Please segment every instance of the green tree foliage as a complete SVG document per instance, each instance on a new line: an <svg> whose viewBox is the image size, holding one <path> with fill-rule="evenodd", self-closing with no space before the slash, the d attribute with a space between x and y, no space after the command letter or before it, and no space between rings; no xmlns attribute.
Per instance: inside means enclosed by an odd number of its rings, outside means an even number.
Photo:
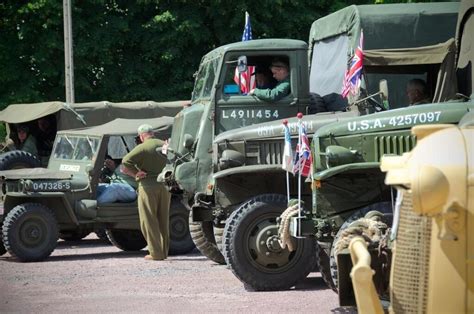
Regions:
<svg viewBox="0 0 474 314"><path fill-rule="evenodd" d="M254 38L294 38L307 40L311 23L316 19L347 5L345 1L277 0L246 1L200 0L135 1L115 0L100 1L96 0L82 1L72 0L75 79L75 96L77 102L104 100L115 101L189 99L193 85L193 73L197 70L201 57L207 52L220 45L240 40L244 25L244 12L248 11L251 17ZM35 0L21 1L8 0L0 3L0 109L11 103L64 100L64 66L62 1ZM358 4L373 2L360 0L350 2Z"/></svg>

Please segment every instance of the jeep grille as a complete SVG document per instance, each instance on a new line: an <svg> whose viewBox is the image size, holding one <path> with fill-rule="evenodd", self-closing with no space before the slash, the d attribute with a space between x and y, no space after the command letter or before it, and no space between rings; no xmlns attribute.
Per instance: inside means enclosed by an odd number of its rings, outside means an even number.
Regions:
<svg viewBox="0 0 474 314"><path fill-rule="evenodd" d="M375 144L374 142L375 152L375 160L379 161L381 157L385 154L392 154L401 155L406 152L408 152L415 146L416 142L416 137L412 135L402 135L398 136L377 136L374 138Z"/></svg>
<svg viewBox="0 0 474 314"><path fill-rule="evenodd" d="M284 140L279 140L279 141L255 143L247 143L246 150L246 165L265 164L281 164L284 148Z"/></svg>

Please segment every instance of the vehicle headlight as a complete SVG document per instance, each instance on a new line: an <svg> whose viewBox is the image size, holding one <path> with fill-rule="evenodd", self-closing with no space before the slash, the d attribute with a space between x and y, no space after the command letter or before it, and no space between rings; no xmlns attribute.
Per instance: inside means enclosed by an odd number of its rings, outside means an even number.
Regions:
<svg viewBox="0 0 474 314"><path fill-rule="evenodd" d="M245 156L241 153L237 151L229 149L227 149L222 152L221 157L219 160L219 166L221 170L222 170L233 167L237 167L241 166L245 164Z"/></svg>
<svg viewBox="0 0 474 314"><path fill-rule="evenodd" d="M331 145L331 146L326 147L325 153L326 157L326 164L327 168L333 167L341 165L353 163L357 161L356 151L351 150L347 148L340 146Z"/></svg>

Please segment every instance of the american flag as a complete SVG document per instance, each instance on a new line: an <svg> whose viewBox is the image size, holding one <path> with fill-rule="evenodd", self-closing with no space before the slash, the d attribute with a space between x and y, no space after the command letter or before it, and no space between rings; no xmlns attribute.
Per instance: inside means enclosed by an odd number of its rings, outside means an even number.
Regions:
<svg viewBox="0 0 474 314"><path fill-rule="evenodd" d="M350 91L352 95L357 95L359 91L361 80L362 71L363 65L363 33L361 29L359 45L356 49L355 53L352 57L349 62L349 67L344 76L343 87L341 94L342 94L342 97L347 97Z"/></svg>
<svg viewBox="0 0 474 314"><path fill-rule="evenodd" d="M305 128L303 124L301 124L299 129L299 133L300 139L299 141L301 145L297 145L295 157L294 162L293 171L294 175L300 171L302 176L308 177L310 173L312 162L312 157L308 137Z"/></svg>
<svg viewBox="0 0 474 314"><path fill-rule="evenodd" d="M293 170L293 160L291 144L291 136L289 128L287 124L288 123L284 124L285 134L285 140L283 157L282 164L282 169L288 172L292 172Z"/></svg>
<svg viewBox="0 0 474 314"><path fill-rule="evenodd" d="M248 66L246 72L240 73L240 78L239 73L237 68L235 69L234 80L236 84L240 85L241 92L244 94L248 94L251 90L255 88L256 86L255 76L251 75L254 73L255 67L253 66ZM252 40L252 32L249 13L247 11L245 14L245 26L242 37L242 41Z"/></svg>

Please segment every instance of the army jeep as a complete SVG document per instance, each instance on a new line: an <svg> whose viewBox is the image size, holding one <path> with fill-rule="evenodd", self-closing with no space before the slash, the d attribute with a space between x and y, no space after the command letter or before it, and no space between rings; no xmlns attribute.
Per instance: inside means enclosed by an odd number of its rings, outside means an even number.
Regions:
<svg viewBox="0 0 474 314"><path fill-rule="evenodd" d="M144 122L153 126L159 138L164 138L171 133L173 117L163 117L151 119L118 119L96 127L73 130L58 131L47 168L29 168L0 171L3 196L3 206L0 210L0 220L2 224L2 240L4 247L1 253L8 252L22 262L39 261L46 259L55 248L60 234L83 232L104 228L109 239L115 246L126 251L139 251L147 245L140 230L137 202L97 204L97 189L106 154L119 162L124 155L136 146L135 139L137 127ZM174 197L171 204L170 215L170 231L171 237L170 254L181 254L192 250L194 246L189 234L187 221L189 214L186 208L180 205L178 198Z"/></svg>

